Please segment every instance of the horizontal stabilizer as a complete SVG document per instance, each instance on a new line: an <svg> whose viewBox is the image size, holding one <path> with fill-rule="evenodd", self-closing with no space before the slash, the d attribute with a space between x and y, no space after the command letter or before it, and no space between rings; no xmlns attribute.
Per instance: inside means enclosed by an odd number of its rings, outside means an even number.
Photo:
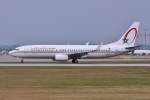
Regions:
<svg viewBox="0 0 150 100"><path fill-rule="evenodd" d="M139 45L137 46L132 47L128 47L125 49L132 50L136 50L141 48L143 46Z"/></svg>

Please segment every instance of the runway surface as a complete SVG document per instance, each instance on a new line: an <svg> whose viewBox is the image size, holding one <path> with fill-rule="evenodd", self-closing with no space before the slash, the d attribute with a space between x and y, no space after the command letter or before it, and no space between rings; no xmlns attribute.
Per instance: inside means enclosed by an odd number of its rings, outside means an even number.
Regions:
<svg viewBox="0 0 150 100"><path fill-rule="evenodd" d="M33 59L25 60L25 63L20 63L20 59L14 58L10 56L0 56L0 68L9 68L7 67L16 68L27 68L40 67L40 68L44 67L42 68L46 67L44 68L51 67L150 67L150 56L140 57L142 56L122 56L117 58L103 59L87 59L79 60L79 64L72 64L71 61L67 62L59 62L53 61L49 59L45 60L35 60Z"/></svg>
<svg viewBox="0 0 150 100"><path fill-rule="evenodd" d="M18 67L23 68L21 67L25 68L26 66L26 68L31 67L44 67L42 68L47 67L150 67L150 64L49 64L45 63L47 64L43 63L37 63L39 64L34 63L36 64L28 63L22 63L24 64L16 63L7 63L9 64L5 63L0 63L0 68L7 67L15 67L20 68Z"/></svg>

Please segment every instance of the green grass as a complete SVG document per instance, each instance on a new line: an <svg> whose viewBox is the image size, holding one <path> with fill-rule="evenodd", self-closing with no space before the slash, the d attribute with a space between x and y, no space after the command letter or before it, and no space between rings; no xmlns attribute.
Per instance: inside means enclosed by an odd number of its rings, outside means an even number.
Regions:
<svg viewBox="0 0 150 100"><path fill-rule="evenodd" d="M18 69L0 69L0 99L8 100L12 99L17 100L40 100L42 99L47 100L51 99L56 100L60 100L60 96L61 96L61 100L71 100L69 99L76 100L110 100L149 100L150 98L150 68L146 67L119 67L114 68L110 67L105 67L95 68L97 67L89 68L64 68L60 67L60 68L56 67L58 68L34 68L28 69L30 68Z"/></svg>
<svg viewBox="0 0 150 100"><path fill-rule="evenodd" d="M150 85L150 68L145 68L141 67L135 68L137 67L127 68L123 68L119 67L121 68L60 68L40 69L1 69L0 72L0 86L1 88L14 87L41 87L50 88L57 87L62 88L80 86L103 86L101 87L110 86L141 86Z"/></svg>

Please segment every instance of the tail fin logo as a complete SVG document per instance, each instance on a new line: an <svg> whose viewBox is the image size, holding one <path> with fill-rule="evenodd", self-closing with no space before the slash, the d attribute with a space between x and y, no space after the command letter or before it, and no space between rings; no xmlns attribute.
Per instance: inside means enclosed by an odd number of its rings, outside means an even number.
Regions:
<svg viewBox="0 0 150 100"><path fill-rule="evenodd" d="M123 40L123 44L129 44L133 43L136 38L138 32L136 28L131 28L130 30L126 32L123 39L121 40ZM128 39L129 35L134 35L134 39L133 37L131 41L129 37Z"/></svg>

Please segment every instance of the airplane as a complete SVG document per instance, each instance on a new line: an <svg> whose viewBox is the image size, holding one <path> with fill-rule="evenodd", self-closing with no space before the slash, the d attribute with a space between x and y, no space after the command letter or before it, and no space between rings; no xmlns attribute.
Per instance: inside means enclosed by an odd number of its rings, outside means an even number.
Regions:
<svg viewBox="0 0 150 100"><path fill-rule="evenodd" d="M132 53L135 55L142 55L140 56L144 55L142 56L146 55L150 55L150 50L136 50Z"/></svg>
<svg viewBox="0 0 150 100"><path fill-rule="evenodd" d="M21 63L25 62L24 61L24 59L52 59L55 61L65 61L72 60L72 63L78 63L78 59L93 59L98 58L96 59L102 58L106 58L120 55L131 52L132 51L136 49L135 42L137 38L140 23L138 22L134 22L129 28L118 41L103 45L26 45L18 47L13 50L9 52L9 55L16 57L21 59Z"/></svg>

